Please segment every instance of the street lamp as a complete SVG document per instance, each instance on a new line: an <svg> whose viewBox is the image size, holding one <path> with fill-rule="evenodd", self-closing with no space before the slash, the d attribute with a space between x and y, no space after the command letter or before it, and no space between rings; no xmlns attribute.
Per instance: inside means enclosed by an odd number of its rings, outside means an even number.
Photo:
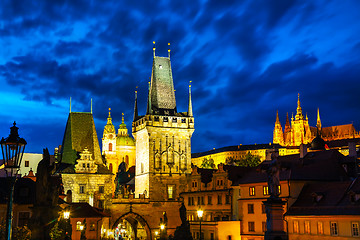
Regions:
<svg viewBox="0 0 360 240"><path fill-rule="evenodd" d="M165 240L166 238L166 233L165 226L166 228L165 224L161 223L160 226L160 240Z"/></svg>
<svg viewBox="0 0 360 240"><path fill-rule="evenodd" d="M198 211L197 209L197 215L199 219L199 228L200 236L200 240L202 240L201 229L201 222L203 215L203 210L199 209Z"/></svg>
<svg viewBox="0 0 360 240"><path fill-rule="evenodd" d="M66 234L65 238L66 237L65 239L71 239L72 231L72 227L70 221L70 212L69 210L65 208L65 210L63 212L63 216L65 223L65 227L64 225L65 231L65 236Z"/></svg>
<svg viewBox="0 0 360 240"><path fill-rule="evenodd" d="M19 170L22 159L24 152L25 147L27 143L24 139L19 137L18 131L19 127L16 127L16 123L15 121L10 129L10 134L6 139L2 138L0 142L1 147L3 156L5 170L7 176L10 180L10 190L8 200L7 210L6 225L6 232L7 240L11 240L12 230L12 211L13 197L14 187L18 170Z"/></svg>

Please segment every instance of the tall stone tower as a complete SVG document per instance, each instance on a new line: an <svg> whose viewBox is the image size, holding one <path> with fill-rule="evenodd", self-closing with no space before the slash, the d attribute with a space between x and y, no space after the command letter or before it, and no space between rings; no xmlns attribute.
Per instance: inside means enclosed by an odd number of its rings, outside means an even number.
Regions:
<svg viewBox="0 0 360 240"><path fill-rule="evenodd" d="M177 112L170 58L170 49L168 57L161 57L155 56L155 46L152 70L151 82L149 88L148 97L147 112L145 116L139 116L137 108L137 94L135 100L134 118L132 126L132 131L136 141L136 163L135 186L135 196L138 197L140 193L155 201L160 201L175 200L179 198L179 193L185 190L185 175L191 173L191 137L194 131L194 119L192 111L191 92L191 86L189 86L189 103L187 112Z"/></svg>

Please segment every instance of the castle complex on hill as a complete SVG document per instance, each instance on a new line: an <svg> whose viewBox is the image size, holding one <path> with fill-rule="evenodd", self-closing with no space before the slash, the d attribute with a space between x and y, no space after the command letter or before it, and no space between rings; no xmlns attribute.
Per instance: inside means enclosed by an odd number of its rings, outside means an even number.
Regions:
<svg viewBox="0 0 360 240"><path fill-rule="evenodd" d="M310 126L308 122L308 117L303 115L301 106L300 105L300 97L298 94L297 109L296 115L291 117L291 124L290 124L288 115L287 113L285 126L284 131L280 122L278 112L277 112L274 130L273 133L273 144L279 144L283 146L298 146L301 144L309 144L319 133L325 141L329 141L345 139L356 138L360 137L360 134L356 130L353 124L339 125L338 126L322 127L319 111L318 108L317 115L317 122L316 127Z"/></svg>

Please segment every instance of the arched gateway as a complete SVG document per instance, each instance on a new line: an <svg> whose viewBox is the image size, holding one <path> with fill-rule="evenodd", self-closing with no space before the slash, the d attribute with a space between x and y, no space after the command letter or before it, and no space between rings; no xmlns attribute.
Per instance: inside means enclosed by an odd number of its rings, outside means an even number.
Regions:
<svg viewBox="0 0 360 240"><path fill-rule="evenodd" d="M118 228L119 234L127 235L131 235L136 239L140 238L145 240L150 240L152 239L150 227L149 226L145 219L140 215L134 212L127 212L121 216L115 221L113 225L113 229L114 229Z"/></svg>

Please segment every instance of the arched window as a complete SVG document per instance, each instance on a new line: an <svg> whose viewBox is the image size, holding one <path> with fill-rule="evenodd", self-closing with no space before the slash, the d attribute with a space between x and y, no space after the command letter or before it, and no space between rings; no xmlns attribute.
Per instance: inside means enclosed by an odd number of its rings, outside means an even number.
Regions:
<svg viewBox="0 0 360 240"><path fill-rule="evenodd" d="M112 163L110 163L109 165L109 169L112 173L113 168Z"/></svg>
<svg viewBox="0 0 360 240"><path fill-rule="evenodd" d="M112 143L109 143L109 151L112 151Z"/></svg>

